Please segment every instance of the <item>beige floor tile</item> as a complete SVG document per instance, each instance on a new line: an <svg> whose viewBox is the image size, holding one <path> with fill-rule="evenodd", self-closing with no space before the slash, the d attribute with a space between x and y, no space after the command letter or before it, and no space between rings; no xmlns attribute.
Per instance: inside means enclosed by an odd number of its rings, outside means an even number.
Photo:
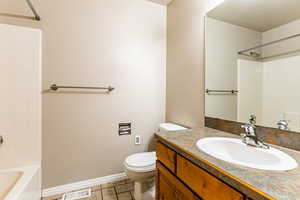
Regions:
<svg viewBox="0 0 300 200"><path fill-rule="evenodd" d="M102 189L102 194L103 200L117 200L117 198L116 193L114 188L112 187L113 188L108 188Z"/></svg>
<svg viewBox="0 0 300 200"><path fill-rule="evenodd" d="M131 196L130 192L126 192L124 193L118 194L118 200L132 200L132 196Z"/></svg>
<svg viewBox="0 0 300 200"><path fill-rule="evenodd" d="M95 200L102 200L102 193L101 189L96 192L92 192L92 197L95 197ZM92 200L94 200L93 198Z"/></svg>
<svg viewBox="0 0 300 200"><path fill-rule="evenodd" d="M134 186L133 183L129 183L125 184L116 186L115 187L118 194L120 193L129 192L134 190Z"/></svg>
<svg viewBox="0 0 300 200"><path fill-rule="evenodd" d="M91 186L92 192L96 192L101 191L101 185L97 185L92 187Z"/></svg>
<svg viewBox="0 0 300 200"><path fill-rule="evenodd" d="M113 187L114 185L114 183L104 183L106 184L102 184L101 187L102 189L109 188Z"/></svg>
<svg viewBox="0 0 300 200"><path fill-rule="evenodd" d="M127 184L126 183L127 180L120 180L122 181L118 181L113 183L114 185L115 186Z"/></svg>

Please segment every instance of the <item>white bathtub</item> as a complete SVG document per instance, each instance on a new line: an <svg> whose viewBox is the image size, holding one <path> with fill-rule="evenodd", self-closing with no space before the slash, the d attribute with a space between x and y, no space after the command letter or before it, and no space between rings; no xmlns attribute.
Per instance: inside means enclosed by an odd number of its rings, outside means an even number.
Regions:
<svg viewBox="0 0 300 200"><path fill-rule="evenodd" d="M26 167L11 169L0 170L0 178L2 178L2 180L0 180L0 200L41 200L40 167L38 166L29 166L31 167Z"/></svg>

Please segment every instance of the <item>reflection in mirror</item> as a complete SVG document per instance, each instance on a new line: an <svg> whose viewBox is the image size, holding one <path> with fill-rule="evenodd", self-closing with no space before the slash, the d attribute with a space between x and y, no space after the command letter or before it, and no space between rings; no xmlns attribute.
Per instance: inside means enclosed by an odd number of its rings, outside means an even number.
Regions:
<svg viewBox="0 0 300 200"><path fill-rule="evenodd" d="M299 89L300 85L300 0L227 0L207 13L206 22L206 72L205 83L206 87L205 102L205 116L247 123L250 115L254 114L258 125L300 132L300 93Z"/></svg>

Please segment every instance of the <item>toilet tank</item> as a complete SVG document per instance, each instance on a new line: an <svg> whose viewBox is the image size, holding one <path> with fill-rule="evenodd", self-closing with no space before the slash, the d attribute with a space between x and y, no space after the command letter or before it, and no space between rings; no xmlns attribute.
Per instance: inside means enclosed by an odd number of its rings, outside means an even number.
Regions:
<svg viewBox="0 0 300 200"><path fill-rule="evenodd" d="M165 131L164 132L176 131L184 130L188 129L182 126L177 125L172 123L162 123L160 124L159 125L159 131L161 132Z"/></svg>

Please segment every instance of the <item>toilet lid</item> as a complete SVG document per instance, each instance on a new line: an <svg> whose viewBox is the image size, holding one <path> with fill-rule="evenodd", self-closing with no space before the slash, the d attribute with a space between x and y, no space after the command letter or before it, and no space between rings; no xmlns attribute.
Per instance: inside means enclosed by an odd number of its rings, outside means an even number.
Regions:
<svg viewBox="0 0 300 200"><path fill-rule="evenodd" d="M151 171L155 170L156 154L155 152L149 152L145 153L140 153L134 154L126 158L125 163L126 167L132 170L137 171Z"/></svg>

